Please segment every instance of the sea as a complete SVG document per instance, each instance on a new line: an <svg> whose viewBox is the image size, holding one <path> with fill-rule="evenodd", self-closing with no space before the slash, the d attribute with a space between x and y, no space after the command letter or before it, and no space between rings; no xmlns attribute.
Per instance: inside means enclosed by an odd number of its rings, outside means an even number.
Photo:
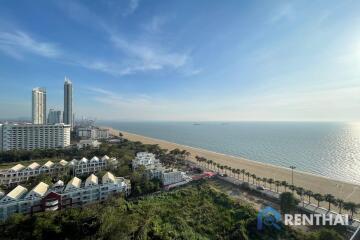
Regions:
<svg viewBox="0 0 360 240"><path fill-rule="evenodd" d="M209 150L225 154L241 157L260 162L284 167L295 166L298 170L352 183L360 184L360 123L320 122L120 122L106 121L99 124L128 132L190 146Z"/></svg>

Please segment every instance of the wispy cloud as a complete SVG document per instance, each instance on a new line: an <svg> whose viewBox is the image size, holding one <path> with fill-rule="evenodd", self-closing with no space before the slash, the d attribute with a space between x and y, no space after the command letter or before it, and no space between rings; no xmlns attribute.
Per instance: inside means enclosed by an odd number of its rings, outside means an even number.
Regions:
<svg viewBox="0 0 360 240"><path fill-rule="evenodd" d="M140 0L129 0L129 4L127 9L124 13L123 15L126 16L133 14L139 6Z"/></svg>
<svg viewBox="0 0 360 240"><path fill-rule="evenodd" d="M185 66L191 57L190 51L179 51L167 48L161 39L161 35L158 35L163 25L166 21L166 18L161 16L154 16L151 21L143 25L142 31L138 32L137 37L126 38L126 35L118 31L115 26L106 23L106 21L92 12L85 6L78 3L66 3L59 6L68 13L69 17L78 22L83 23L105 33L113 47L115 52L118 52L119 57L112 60L106 59L76 58L76 64L86 68L99 71L118 76L129 75L149 71L156 71L166 69L178 69ZM133 0L129 2L129 9L132 14L139 6L139 1ZM157 34L156 41L154 41L153 35Z"/></svg>
<svg viewBox="0 0 360 240"><path fill-rule="evenodd" d="M153 16L151 20L144 24L143 26L145 30L146 31L152 34L157 33L159 33L163 26L167 21L167 18L163 16Z"/></svg>
<svg viewBox="0 0 360 240"><path fill-rule="evenodd" d="M270 23L276 23L280 21L286 20L290 20L294 17L295 13L293 6L294 5L289 4L285 4L283 5L282 5L273 12L270 17L269 20Z"/></svg>
<svg viewBox="0 0 360 240"><path fill-rule="evenodd" d="M55 58L60 56L61 52L59 48L53 43L48 42L44 42L36 40L28 34L22 31L0 31L0 51L8 55L17 59L22 59L25 53L29 53L49 58Z"/></svg>

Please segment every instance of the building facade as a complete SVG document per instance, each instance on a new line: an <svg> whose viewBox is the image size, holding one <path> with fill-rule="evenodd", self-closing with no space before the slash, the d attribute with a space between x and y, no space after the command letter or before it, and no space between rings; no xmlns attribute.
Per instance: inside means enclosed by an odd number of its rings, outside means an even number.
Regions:
<svg viewBox="0 0 360 240"><path fill-rule="evenodd" d="M38 176L42 174L50 175L65 174L72 174L76 176L88 175L94 173L104 170L111 170L116 168L118 162L116 158L111 158L106 155L99 159L99 158L95 156L90 160L83 158L80 160L73 159L73 160L69 162L65 160L60 160L59 162L55 162L49 161L42 165L41 165L36 162L31 163L27 166L21 165L23 164L18 164L8 169L0 169L0 185L10 186L13 185L28 181L30 178Z"/></svg>
<svg viewBox="0 0 360 240"><path fill-rule="evenodd" d="M32 123L35 124L46 124L46 89L44 88L34 88L32 91Z"/></svg>
<svg viewBox="0 0 360 240"><path fill-rule="evenodd" d="M171 169L165 168L155 156L154 154L146 152L139 152L136 156L134 160L133 158L132 165L133 169L135 170L141 166L145 168L147 176L147 177L160 179L164 187L169 186L176 184L185 183L189 180L185 173L179 171L175 169Z"/></svg>
<svg viewBox="0 0 360 240"><path fill-rule="evenodd" d="M64 102L63 121L64 123L73 127L73 97L72 99L73 94L73 90L72 83L69 79L65 77L64 88Z"/></svg>
<svg viewBox="0 0 360 240"><path fill-rule="evenodd" d="M87 175L91 173L95 173L103 170L116 168L116 166L118 162L115 158L111 158L105 155L105 156L99 159L99 158L95 156L91 159L89 160L85 158L83 158L80 160L73 159L69 164L69 167L74 175L76 176Z"/></svg>
<svg viewBox="0 0 360 240"><path fill-rule="evenodd" d="M54 124L63 123L63 116L62 111L58 110L50 109L48 114L47 123L50 124Z"/></svg>
<svg viewBox="0 0 360 240"><path fill-rule="evenodd" d="M109 130L107 129L103 129L95 127L89 127L83 128L85 127L80 127L76 129L76 133L79 138L84 139L92 139L96 140L101 139L108 139L109 137Z"/></svg>
<svg viewBox="0 0 360 240"><path fill-rule="evenodd" d="M4 196L0 200L0 220L5 220L10 216L15 213L31 214L32 213L42 211L56 211L67 207L80 206L90 203L104 201L110 196L116 193L123 193L126 195L130 194L131 190L131 186L130 181L121 177L116 177L109 172L103 175L101 183L98 182L98 177L92 174L86 180L84 184L79 178L75 177L69 181L65 187L63 182L59 181L51 186L42 182L41 182L30 191L20 185Z"/></svg>
<svg viewBox="0 0 360 240"><path fill-rule="evenodd" d="M1 136L0 145L0 150L4 151L13 150L28 150L41 149L60 148L64 148L70 146L70 125L60 124L51 125L31 124L0 124L0 138Z"/></svg>
<svg viewBox="0 0 360 240"><path fill-rule="evenodd" d="M10 186L13 185L28 181L31 178L38 176L42 174L52 175L60 173L68 173L68 161L62 160L56 163L49 161L42 166L36 162L32 163L26 167L22 164L18 164L8 169L4 169L0 170L0 185Z"/></svg>

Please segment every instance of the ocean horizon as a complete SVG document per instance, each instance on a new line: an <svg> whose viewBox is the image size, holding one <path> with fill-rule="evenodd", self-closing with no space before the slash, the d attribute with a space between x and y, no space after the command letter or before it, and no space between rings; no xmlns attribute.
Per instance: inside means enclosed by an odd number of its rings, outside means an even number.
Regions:
<svg viewBox="0 0 360 240"><path fill-rule="evenodd" d="M354 123L330 122L177 122L155 121L148 122L100 121L99 124L132 133L202 149L244 158L259 162L283 167L296 166L297 170L351 183L360 184L360 124Z"/></svg>

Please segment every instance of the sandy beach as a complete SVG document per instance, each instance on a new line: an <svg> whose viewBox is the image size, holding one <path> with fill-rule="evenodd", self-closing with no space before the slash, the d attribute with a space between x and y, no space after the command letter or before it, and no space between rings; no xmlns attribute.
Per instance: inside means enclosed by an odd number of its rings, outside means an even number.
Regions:
<svg viewBox="0 0 360 240"><path fill-rule="evenodd" d="M291 170L289 169L277 166L258 162L242 158L191 147L166 141L121 131L106 127L106 128L110 129L110 133L118 136L120 131L125 138L131 141L139 141L146 144L156 144L165 149L171 150L175 148L183 149L191 153L190 159L196 163L195 156L201 156L221 164L229 166L233 168L245 169L250 172L255 174L259 177L274 178L272 179L282 181L284 180L291 184ZM327 194L331 194L346 201L351 201L356 203L360 203L360 185L340 181L316 175L298 171L294 171L294 185L303 187L304 189L308 189L316 193Z"/></svg>

